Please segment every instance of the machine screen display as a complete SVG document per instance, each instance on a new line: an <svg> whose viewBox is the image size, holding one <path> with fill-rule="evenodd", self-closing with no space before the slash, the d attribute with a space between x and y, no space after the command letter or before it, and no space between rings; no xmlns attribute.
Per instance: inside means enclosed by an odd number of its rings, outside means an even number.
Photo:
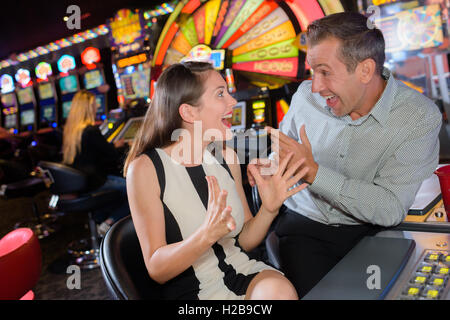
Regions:
<svg viewBox="0 0 450 320"><path fill-rule="evenodd" d="M54 93L53 91L52 84L50 83L46 83L39 85L39 95L41 100L49 99L54 97Z"/></svg>
<svg viewBox="0 0 450 320"><path fill-rule="evenodd" d="M244 101L240 101L233 107L232 116L232 129L235 130L245 129L246 125L246 102Z"/></svg>
<svg viewBox="0 0 450 320"><path fill-rule="evenodd" d="M13 93L9 94L3 95L1 97L2 104L6 107L9 107L14 105L14 100Z"/></svg>
<svg viewBox="0 0 450 320"><path fill-rule="evenodd" d="M100 72L101 71L97 69L85 73L84 78L85 89L90 89L98 87L104 84L103 77Z"/></svg>
<svg viewBox="0 0 450 320"><path fill-rule="evenodd" d="M99 114L103 114L105 111L105 96L103 95L96 95L96 101L98 108L96 113Z"/></svg>
<svg viewBox="0 0 450 320"><path fill-rule="evenodd" d="M124 89L125 94L125 98L129 99L140 98L148 98L150 94L149 88L150 80L150 69L146 68L141 69L143 70L137 70L130 74L120 76L122 86Z"/></svg>
<svg viewBox="0 0 450 320"><path fill-rule="evenodd" d="M16 125L16 114L8 114L10 115L6 115L5 120L5 128L7 129L14 128Z"/></svg>
<svg viewBox="0 0 450 320"><path fill-rule="evenodd" d="M67 102L63 102L62 107L62 115L63 119L67 119L68 116L70 111L72 101L65 101Z"/></svg>
<svg viewBox="0 0 450 320"><path fill-rule="evenodd" d="M59 84L61 89L61 93L63 94L72 93L78 91L78 83L75 75L70 75L59 79Z"/></svg>
<svg viewBox="0 0 450 320"><path fill-rule="evenodd" d="M21 125L27 125L34 124L35 114L34 109L30 109L22 111L21 111L20 115Z"/></svg>
<svg viewBox="0 0 450 320"><path fill-rule="evenodd" d="M49 123L55 121L55 112L56 108L55 105L47 105L42 107L41 108L41 122L47 122Z"/></svg>
<svg viewBox="0 0 450 320"><path fill-rule="evenodd" d="M19 102L21 105L31 103L33 100L33 92L32 87L27 87L23 89L17 90Z"/></svg>
<svg viewBox="0 0 450 320"><path fill-rule="evenodd" d="M131 123L130 124L127 129L124 133L122 137L125 140L130 140L134 139L135 136L143 121L142 119L137 119L139 120L136 120Z"/></svg>

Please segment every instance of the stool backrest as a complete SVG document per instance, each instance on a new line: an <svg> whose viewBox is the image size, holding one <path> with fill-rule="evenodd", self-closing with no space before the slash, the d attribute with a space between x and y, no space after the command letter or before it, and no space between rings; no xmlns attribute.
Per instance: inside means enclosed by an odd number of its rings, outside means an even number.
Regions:
<svg viewBox="0 0 450 320"><path fill-rule="evenodd" d="M87 188L87 184L88 180L87 175L80 171L66 165L60 163L44 161L40 161L38 165L42 170L47 171L50 175L49 177L53 182L50 187L50 190L53 194L60 195L81 192Z"/></svg>
<svg viewBox="0 0 450 320"><path fill-rule="evenodd" d="M112 226L103 239L100 248L100 264L103 276L109 290L115 299L124 300L161 299L161 286L150 278L144 262L140 245L135 230L131 215L120 220Z"/></svg>

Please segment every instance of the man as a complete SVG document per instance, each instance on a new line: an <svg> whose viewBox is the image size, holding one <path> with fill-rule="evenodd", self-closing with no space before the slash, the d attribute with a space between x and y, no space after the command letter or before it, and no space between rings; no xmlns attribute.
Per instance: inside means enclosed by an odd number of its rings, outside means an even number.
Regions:
<svg viewBox="0 0 450 320"><path fill-rule="evenodd" d="M285 201L286 210L280 216L275 230L280 240L280 254L282 269L294 284L301 298L363 237L375 231L375 226L394 226L403 221L423 180L430 176L436 168L439 160L439 144L438 135L442 120L441 113L431 100L394 79L388 70L383 68L385 47L382 33L376 28L368 29L367 18L357 13L346 12L328 16L313 22L307 29L307 61L314 72L312 81L303 81L292 99L291 106L280 126L279 139L273 139L279 131L269 127L274 147L282 159L290 150L295 153L291 163L305 157L304 165L310 168L305 180L310 186ZM251 186L255 184L254 171L258 166L249 165L248 172Z"/></svg>

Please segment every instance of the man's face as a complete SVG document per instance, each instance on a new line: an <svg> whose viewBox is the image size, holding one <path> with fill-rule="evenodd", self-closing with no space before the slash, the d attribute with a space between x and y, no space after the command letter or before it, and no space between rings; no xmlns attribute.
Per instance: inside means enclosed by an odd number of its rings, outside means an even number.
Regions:
<svg viewBox="0 0 450 320"><path fill-rule="evenodd" d="M312 93L319 93L322 97L326 98L326 103L331 109L334 115L341 117L358 110L362 106L364 91L362 84L359 80L357 72L349 73L344 63L338 59L339 55L340 41L333 37L328 37L317 44L309 48L306 57L308 63L314 71L312 83Z"/></svg>

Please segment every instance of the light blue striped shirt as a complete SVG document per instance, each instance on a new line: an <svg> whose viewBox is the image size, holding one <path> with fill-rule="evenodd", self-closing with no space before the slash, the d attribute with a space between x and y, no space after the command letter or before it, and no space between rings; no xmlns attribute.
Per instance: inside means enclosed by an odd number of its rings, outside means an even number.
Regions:
<svg viewBox="0 0 450 320"><path fill-rule="evenodd" d="M287 207L313 220L330 225L352 225L366 223L384 226L393 226L403 221L414 200L422 181L430 176L436 168L439 160L439 133L442 121L442 114L431 100L397 80L385 69L383 74L388 81L382 95L369 114L354 121L349 116L337 117L332 114L324 99L319 94L311 92L311 81L303 81L292 99L291 106L280 125L280 130L284 133L300 142L299 132L301 125L305 124L306 132L312 146L313 156L319 167L315 180L310 186L285 201Z"/></svg>

